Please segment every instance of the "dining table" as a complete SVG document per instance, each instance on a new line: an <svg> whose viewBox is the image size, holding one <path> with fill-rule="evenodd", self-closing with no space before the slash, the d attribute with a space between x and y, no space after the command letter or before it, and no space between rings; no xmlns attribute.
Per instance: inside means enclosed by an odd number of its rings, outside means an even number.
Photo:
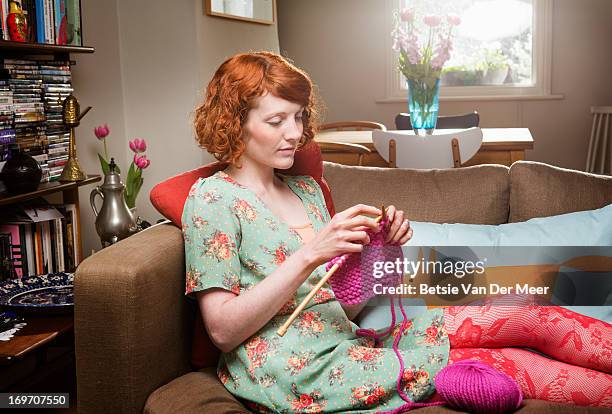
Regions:
<svg viewBox="0 0 612 414"><path fill-rule="evenodd" d="M468 166L486 164L499 164L509 166L516 161L525 160L525 152L534 148L534 140L528 128L481 128L483 137L481 146L474 156L468 160L462 160L462 166ZM326 130L318 133L314 139L318 142L345 143L361 145L369 149L369 153L363 154L361 162L363 166L388 167L388 162L379 155L373 144L371 130L351 131L338 131ZM340 151L334 152L323 152L323 160L349 165L358 165L358 158L353 154ZM408 135L414 135L414 131L400 131Z"/></svg>

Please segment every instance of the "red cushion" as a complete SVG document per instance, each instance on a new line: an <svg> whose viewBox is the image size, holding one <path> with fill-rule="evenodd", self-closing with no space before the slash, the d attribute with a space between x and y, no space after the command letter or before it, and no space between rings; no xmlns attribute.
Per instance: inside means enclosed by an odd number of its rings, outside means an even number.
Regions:
<svg viewBox="0 0 612 414"><path fill-rule="evenodd" d="M204 166L172 177L154 186L150 193L150 200L157 210L176 225L181 227L181 220L184 204L190 189L197 179L209 176L227 167L227 163L215 162ZM310 175L318 182L322 189L326 204L331 216L335 214L333 203L329 187L322 176L323 171L321 151L318 145L313 141L296 152L294 164L290 169L281 172L290 175Z"/></svg>
<svg viewBox="0 0 612 414"><path fill-rule="evenodd" d="M185 201L192 186L200 177L207 177L227 167L226 163L215 162L205 166L183 173L168 179L156 185L150 192L150 200L157 210L176 225L181 228L181 219ZM322 176L323 170L321 150L318 145L313 141L301 149L296 151L294 165L289 169L281 172L290 175L308 175L313 177L321 187L325 200L327 208L332 217L335 213L329 187ZM216 366L219 354L219 350L214 346L206 333L200 312L197 312L192 343L192 350L191 363L197 370L205 367Z"/></svg>

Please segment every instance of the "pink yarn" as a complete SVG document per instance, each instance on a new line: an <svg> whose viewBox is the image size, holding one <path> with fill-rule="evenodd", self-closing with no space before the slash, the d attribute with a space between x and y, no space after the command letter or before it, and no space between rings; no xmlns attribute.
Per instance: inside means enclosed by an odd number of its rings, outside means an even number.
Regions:
<svg viewBox="0 0 612 414"><path fill-rule="evenodd" d="M516 382L510 377L486 364L476 360L463 360L447 366L440 371L434 379L437 391L444 400L453 408L477 414L500 414L512 412L521 405L523 398L522 391Z"/></svg>
<svg viewBox="0 0 612 414"><path fill-rule="evenodd" d="M448 404L453 407L479 414L499 414L515 410L522 403L522 394L520 388L513 379L485 364L475 361L460 361L444 368L435 377L436 388L445 401L422 403L413 402L405 393L401 383L404 370L404 362L398 347L400 339L409 322L399 296L398 304L404 319L394 338L393 349L398 359L400 368L396 383L398 394L406 403L391 411L380 412L380 414L400 414L416 408ZM400 245L386 245L385 240L387 233L384 219L380 223L380 230L376 233L369 231L370 243L361 253L347 254L333 258L326 266L327 272L336 263L339 267L329 281L336 298L343 303L354 304L366 301L374 295L374 284L379 283L383 286L397 286L401 280L402 274L387 274L379 279L373 278L374 261L393 261L404 258ZM389 296L392 323L386 331L378 333L370 329L357 329L356 335L375 339L375 347L380 347L383 339L390 335L396 323L396 316L394 298Z"/></svg>
<svg viewBox="0 0 612 414"><path fill-rule="evenodd" d="M385 228L386 220L381 220L378 232L367 231L370 241L367 249L363 249L361 253L347 254L334 258L325 266L328 271L334 264L338 264L339 268L329 280L331 286L337 299L343 303L354 304L363 302L374 296L374 284L379 283L383 286L397 286L401 280L402 274L398 273L385 274L382 278L377 279L372 276L375 262L380 261L385 262L389 261L393 262L397 259L403 260L403 253L400 245L394 244L386 244L385 239L388 232ZM404 370L404 362L398 347L399 342L409 322L399 296L398 303L404 319L394 339L393 348L400 364L400 368L396 383L397 392L406 403L394 410L386 413L393 414L398 414L414 408L444 404L444 402L418 403L412 402L402 389L401 382ZM358 329L355 333L359 336L370 337L376 341L376 346L380 348L382 340L391 334L396 322L396 316L394 302L394 298L389 296L392 322L388 329L380 334L368 329Z"/></svg>

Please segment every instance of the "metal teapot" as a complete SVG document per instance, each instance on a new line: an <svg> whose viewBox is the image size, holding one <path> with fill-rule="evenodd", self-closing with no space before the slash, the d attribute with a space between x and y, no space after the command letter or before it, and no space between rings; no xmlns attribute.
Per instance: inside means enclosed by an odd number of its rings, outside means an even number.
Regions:
<svg viewBox="0 0 612 414"><path fill-rule="evenodd" d="M109 166L109 171L105 176L103 185L95 187L90 194L90 203L96 217L95 226L102 243L103 247L105 247L131 235L137 231L137 224L135 218L130 211L125 201L124 196L125 187L121 180L119 174L115 171L116 165L112 157ZM95 199L98 194L102 199L102 206L99 212L95 204Z"/></svg>

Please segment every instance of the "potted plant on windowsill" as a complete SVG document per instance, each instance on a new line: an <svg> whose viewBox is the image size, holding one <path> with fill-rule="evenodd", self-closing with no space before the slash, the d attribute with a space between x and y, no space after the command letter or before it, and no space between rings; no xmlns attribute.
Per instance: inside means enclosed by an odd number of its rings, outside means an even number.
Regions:
<svg viewBox="0 0 612 414"><path fill-rule="evenodd" d="M451 66L453 67L444 68L442 72L441 83L444 86L468 86L481 84L484 72L484 70L477 68L470 68L466 66Z"/></svg>
<svg viewBox="0 0 612 414"><path fill-rule="evenodd" d="M485 56L482 65L484 68L484 74L480 84L485 85L500 85L504 83L509 71L509 65L507 57L501 53L499 49L493 51L489 50L485 50Z"/></svg>

